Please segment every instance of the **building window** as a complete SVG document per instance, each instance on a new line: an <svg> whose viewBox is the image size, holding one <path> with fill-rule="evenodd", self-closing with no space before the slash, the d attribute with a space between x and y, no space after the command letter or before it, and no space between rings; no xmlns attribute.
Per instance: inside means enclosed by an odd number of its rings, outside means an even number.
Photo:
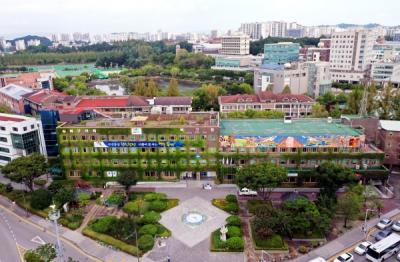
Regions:
<svg viewBox="0 0 400 262"><path fill-rule="evenodd" d="M3 126L0 126L0 130L5 131L7 129Z"/></svg>
<svg viewBox="0 0 400 262"><path fill-rule="evenodd" d="M5 137L0 137L0 142L2 142L6 143L7 142L7 138Z"/></svg>
<svg viewBox="0 0 400 262"><path fill-rule="evenodd" d="M12 127L12 130L16 132L18 132L18 128L16 127Z"/></svg>
<svg viewBox="0 0 400 262"><path fill-rule="evenodd" d="M10 150L8 148L0 147L0 152L3 152L10 153Z"/></svg>

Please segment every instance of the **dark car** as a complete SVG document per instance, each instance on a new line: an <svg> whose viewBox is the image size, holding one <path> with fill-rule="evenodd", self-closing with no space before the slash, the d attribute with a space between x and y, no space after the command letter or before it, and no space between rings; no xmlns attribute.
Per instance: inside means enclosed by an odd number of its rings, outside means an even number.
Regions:
<svg viewBox="0 0 400 262"><path fill-rule="evenodd" d="M379 241L387 237L392 234L392 231L388 230L381 230L383 231L379 231L375 236L375 240L378 241Z"/></svg>

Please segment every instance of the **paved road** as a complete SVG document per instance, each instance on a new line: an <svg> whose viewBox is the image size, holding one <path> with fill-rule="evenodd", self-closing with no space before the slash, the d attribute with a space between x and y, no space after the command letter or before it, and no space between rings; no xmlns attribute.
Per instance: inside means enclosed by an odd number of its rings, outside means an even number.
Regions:
<svg viewBox="0 0 400 262"><path fill-rule="evenodd" d="M16 247L17 244L25 249L32 249L38 247L41 241L48 243L56 243L56 238L48 231L45 232L20 219L12 213L0 207L0 239L1 243L0 247L0 261L5 262L16 262L20 260ZM72 247L63 241L63 243L65 258L72 257L72 258L81 262L89 261L93 261L83 254L77 249ZM35 237L37 241L32 241ZM7 250L7 252L1 252L3 250Z"/></svg>

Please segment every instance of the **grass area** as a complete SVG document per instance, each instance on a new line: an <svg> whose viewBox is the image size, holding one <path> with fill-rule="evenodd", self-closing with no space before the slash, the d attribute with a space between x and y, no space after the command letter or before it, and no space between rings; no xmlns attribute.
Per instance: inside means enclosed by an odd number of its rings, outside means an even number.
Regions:
<svg viewBox="0 0 400 262"><path fill-rule="evenodd" d="M143 254L142 253L136 246L128 244L124 242L107 235L96 232L89 228L91 227L85 227L82 232L84 235L89 237L97 241L99 241L112 246L118 249L134 256L138 256L137 255L141 256Z"/></svg>
<svg viewBox="0 0 400 262"><path fill-rule="evenodd" d="M247 201L247 207L249 212L253 214L254 214L256 209L257 209L261 206L270 205L270 203L271 202L262 200L256 199L251 199Z"/></svg>
<svg viewBox="0 0 400 262"><path fill-rule="evenodd" d="M212 204L216 207L221 209L231 214L237 215L238 214L239 208L237 202L230 202L225 199L213 199L212 202Z"/></svg>
<svg viewBox="0 0 400 262"><path fill-rule="evenodd" d="M280 235L276 234L266 239L259 238L255 232L253 227L251 224L251 229L252 237L255 249L260 250L280 250L284 251L288 250L288 245Z"/></svg>
<svg viewBox="0 0 400 262"><path fill-rule="evenodd" d="M179 205L179 199L168 199L167 202L167 209L165 210L168 210Z"/></svg>

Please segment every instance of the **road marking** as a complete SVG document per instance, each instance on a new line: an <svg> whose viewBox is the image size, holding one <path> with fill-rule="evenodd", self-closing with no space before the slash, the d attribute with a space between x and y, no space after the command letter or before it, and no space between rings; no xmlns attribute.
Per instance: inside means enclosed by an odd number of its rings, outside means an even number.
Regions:
<svg viewBox="0 0 400 262"><path fill-rule="evenodd" d="M28 250L21 245L17 243L16 244L17 250L21 260L21 262L22 262L26 261L24 259L24 255L26 252Z"/></svg>
<svg viewBox="0 0 400 262"><path fill-rule="evenodd" d="M46 242L38 236L36 236L32 239L31 240L32 242L37 243L41 245L47 244L46 243Z"/></svg>

